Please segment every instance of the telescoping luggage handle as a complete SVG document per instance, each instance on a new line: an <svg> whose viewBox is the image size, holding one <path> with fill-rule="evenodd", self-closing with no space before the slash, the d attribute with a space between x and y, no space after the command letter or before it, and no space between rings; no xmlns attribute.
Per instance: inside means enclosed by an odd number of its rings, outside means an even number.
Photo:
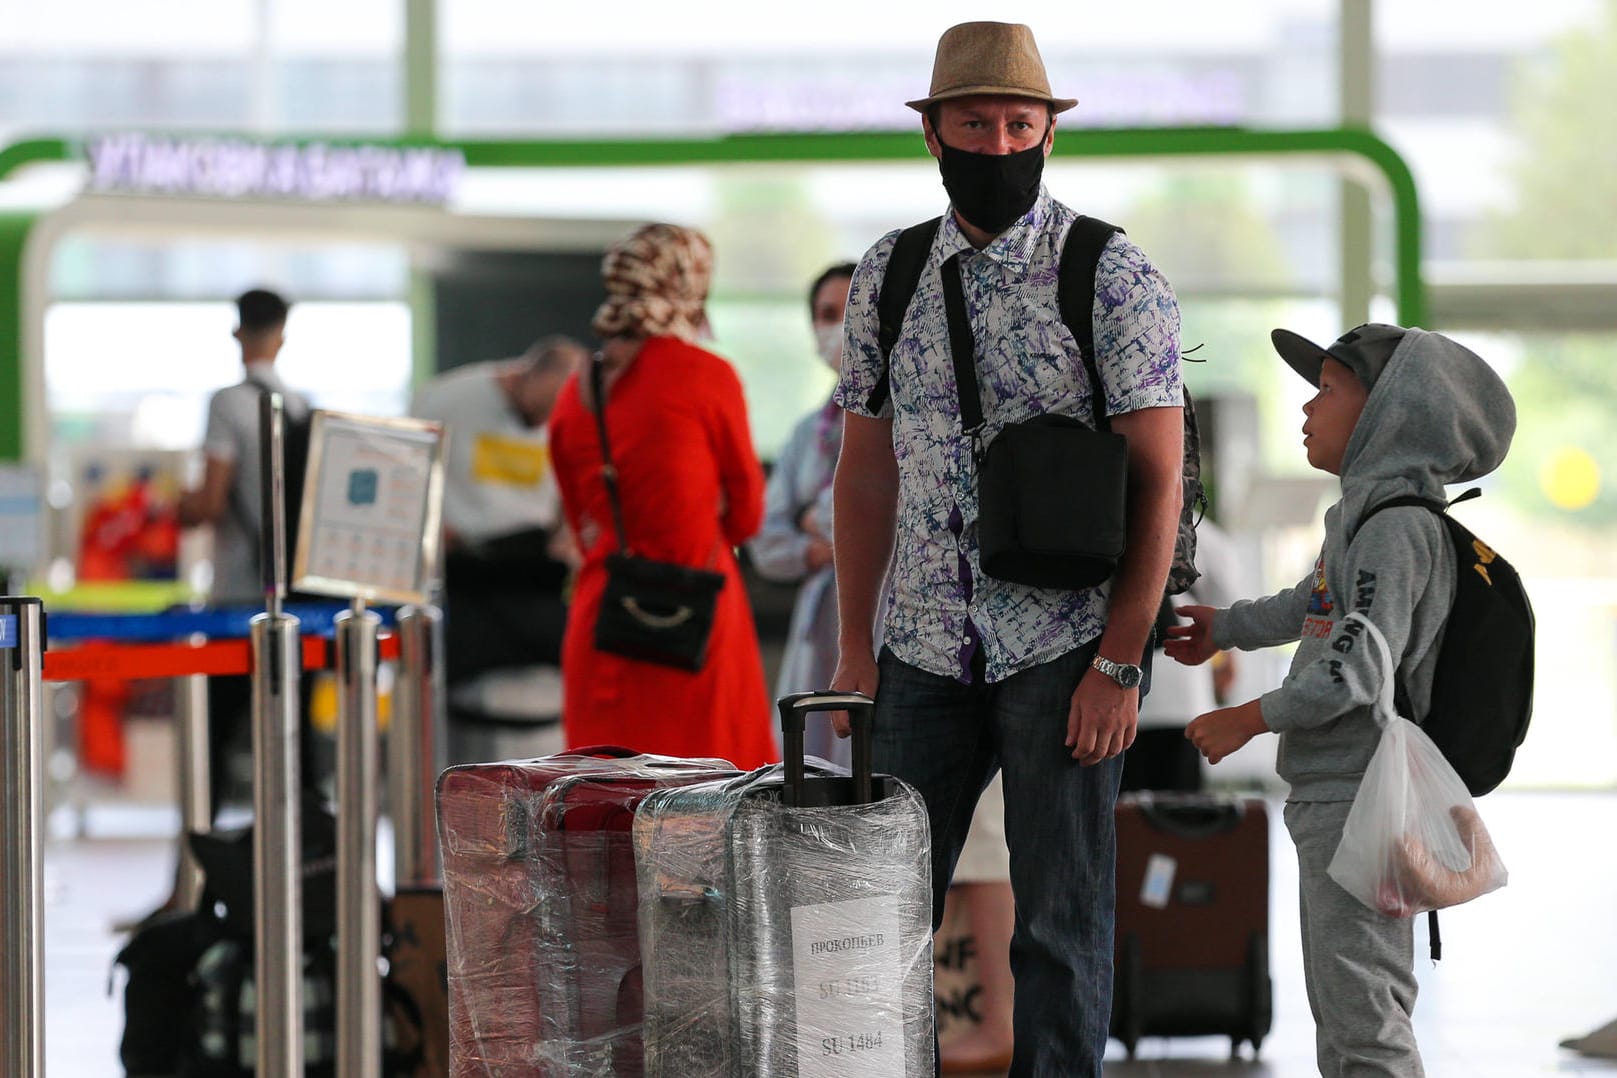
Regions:
<svg viewBox="0 0 1617 1078"><path fill-rule="evenodd" d="M1129 796L1139 807L1146 820L1161 831L1192 840L1206 838L1232 830L1240 824L1245 815L1245 805L1238 799L1216 794L1152 792Z"/></svg>
<svg viewBox="0 0 1617 1078"><path fill-rule="evenodd" d="M872 774L871 748L874 700L860 692L822 691L795 692L780 699L779 704L785 753L784 802L794 807L803 804L805 783L805 736L806 716L812 712L847 711L852 727L852 757L855 803L868 804L874 800Z"/></svg>

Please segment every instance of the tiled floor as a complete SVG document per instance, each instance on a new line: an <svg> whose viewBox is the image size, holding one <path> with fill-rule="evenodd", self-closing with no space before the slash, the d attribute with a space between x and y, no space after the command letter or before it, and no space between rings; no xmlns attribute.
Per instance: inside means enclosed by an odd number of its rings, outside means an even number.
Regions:
<svg viewBox="0 0 1617 1078"><path fill-rule="evenodd" d="M1617 1061L1590 1060L1557 1048L1559 1039L1588 1032L1617 1014L1617 794L1507 794L1489 796L1481 808L1513 875L1508 888L1443 916L1445 959L1435 967L1422 959L1417 1028L1430 1078L1519 1078L1550 1074L1617 1075ZM121 1030L121 987L109 992L110 961L122 941L109 927L115 919L150 908L167 890L173 843L164 839L119 837L53 840L46 851L46 937L47 1073L53 1078L118 1076L117 1045ZM1303 1078L1314 1073L1311 1023L1302 991L1295 899L1295 862L1275 811L1272 925L1276 1024L1257 1061L1230 1062L1228 1042L1220 1039L1146 1040L1132 1063L1114 1042L1106 1074L1120 1078L1185 1078L1211 1074Z"/></svg>

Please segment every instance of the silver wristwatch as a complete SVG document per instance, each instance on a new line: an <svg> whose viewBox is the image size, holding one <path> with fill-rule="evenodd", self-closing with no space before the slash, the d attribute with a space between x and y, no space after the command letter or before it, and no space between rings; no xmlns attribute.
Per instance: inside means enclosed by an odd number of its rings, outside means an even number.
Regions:
<svg viewBox="0 0 1617 1078"><path fill-rule="evenodd" d="M1138 687L1144 675L1140 666L1115 662L1097 654L1092 661L1091 666L1112 679L1123 688L1130 689Z"/></svg>

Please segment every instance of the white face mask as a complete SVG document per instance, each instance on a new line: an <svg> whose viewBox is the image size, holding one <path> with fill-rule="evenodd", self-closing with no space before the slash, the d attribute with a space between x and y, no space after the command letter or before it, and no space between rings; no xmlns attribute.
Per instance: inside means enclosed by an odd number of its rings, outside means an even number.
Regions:
<svg viewBox="0 0 1617 1078"><path fill-rule="evenodd" d="M815 334L818 355L832 370L840 372L843 340L843 326L839 323L832 323L816 327Z"/></svg>

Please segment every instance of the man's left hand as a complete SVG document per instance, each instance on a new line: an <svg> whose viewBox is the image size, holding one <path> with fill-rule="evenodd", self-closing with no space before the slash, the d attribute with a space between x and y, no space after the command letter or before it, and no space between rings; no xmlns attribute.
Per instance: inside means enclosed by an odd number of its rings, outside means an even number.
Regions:
<svg viewBox="0 0 1617 1078"><path fill-rule="evenodd" d="M1089 668L1071 697L1065 745L1072 750L1072 757L1085 767L1120 754L1134 742L1137 726L1138 690L1123 688L1105 674Z"/></svg>

